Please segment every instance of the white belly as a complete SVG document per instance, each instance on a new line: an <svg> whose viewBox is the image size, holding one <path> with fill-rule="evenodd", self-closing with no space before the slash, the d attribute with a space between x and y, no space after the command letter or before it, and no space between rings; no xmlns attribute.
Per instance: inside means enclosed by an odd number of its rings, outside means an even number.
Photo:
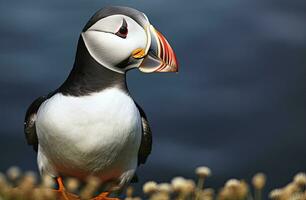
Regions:
<svg viewBox="0 0 306 200"><path fill-rule="evenodd" d="M38 112L36 124L39 145L38 162L41 172L55 176L60 175L75 176L81 178L85 178L89 175L99 176L103 180L116 179L122 176L132 176L137 165L137 157L141 139L141 120L139 112L136 106L130 96L116 88L103 90L104 91L81 97L65 96L61 94L57 94L42 104Z"/></svg>

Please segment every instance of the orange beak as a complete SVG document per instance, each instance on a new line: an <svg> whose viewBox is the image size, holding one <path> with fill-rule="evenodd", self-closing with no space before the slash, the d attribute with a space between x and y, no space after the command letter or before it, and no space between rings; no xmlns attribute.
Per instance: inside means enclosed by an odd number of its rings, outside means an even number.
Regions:
<svg viewBox="0 0 306 200"><path fill-rule="evenodd" d="M144 51L145 56L143 57L143 61L139 67L139 70L146 73L159 72L178 72L178 64L176 56L172 48L164 36L159 32L151 25L147 27L147 34L148 40L147 47Z"/></svg>

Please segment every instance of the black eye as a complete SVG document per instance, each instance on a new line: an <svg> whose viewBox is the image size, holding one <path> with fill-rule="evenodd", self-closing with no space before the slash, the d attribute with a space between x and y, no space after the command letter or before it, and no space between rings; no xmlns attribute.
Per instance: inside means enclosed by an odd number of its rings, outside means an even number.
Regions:
<svg viewBox="0 0 306 200"><path fill-rule="evenodd" d="M122 27L119 29L119 33L125 35L127 35L128 31L127 27Z"/></svg>
<svg viewBox="0 0 306 200"><path fill-rule="evenodd" d="M127 37L128 31L127 23L125 19L123 19L123 22L121 26L117 32L116 35L120 37L125 39Z"/></svg>

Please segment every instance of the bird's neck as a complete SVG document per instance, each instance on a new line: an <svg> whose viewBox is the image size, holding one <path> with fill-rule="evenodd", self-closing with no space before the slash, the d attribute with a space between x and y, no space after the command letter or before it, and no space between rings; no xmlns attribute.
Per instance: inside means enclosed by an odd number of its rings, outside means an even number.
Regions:
<svg viewBox="0 0 306 200"><path fill-rule="evenodd" d="M126 78L125 74L118 73L107 68L103 66L91 57L83 41L82 37L80 37L78 44L76 56L75 61L73 68L68 77L61 87L57 90L65 95L76 96L82 96L101 91L108 88L115 87L119 88L127 92Z"/></svg>

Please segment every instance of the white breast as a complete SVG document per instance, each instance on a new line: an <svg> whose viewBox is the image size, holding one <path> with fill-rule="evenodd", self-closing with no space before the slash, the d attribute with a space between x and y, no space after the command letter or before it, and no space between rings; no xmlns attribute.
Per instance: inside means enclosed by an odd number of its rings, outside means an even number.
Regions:
<svg viewBox="0 0 306 200"><path fill-rule="evenodd" d="M40 169L54 173L83 177L93 174L98 175L104 179L114 178L120 176L127 171L136 169L137 163L137 156L141 138L141 121L139 112L133 100L124 92L116 88L103 90L104 91L81 97L65 96L59 93L43 103L38 112L36 124L37 128L39 143L39 156L42 159Z"/></svg>

